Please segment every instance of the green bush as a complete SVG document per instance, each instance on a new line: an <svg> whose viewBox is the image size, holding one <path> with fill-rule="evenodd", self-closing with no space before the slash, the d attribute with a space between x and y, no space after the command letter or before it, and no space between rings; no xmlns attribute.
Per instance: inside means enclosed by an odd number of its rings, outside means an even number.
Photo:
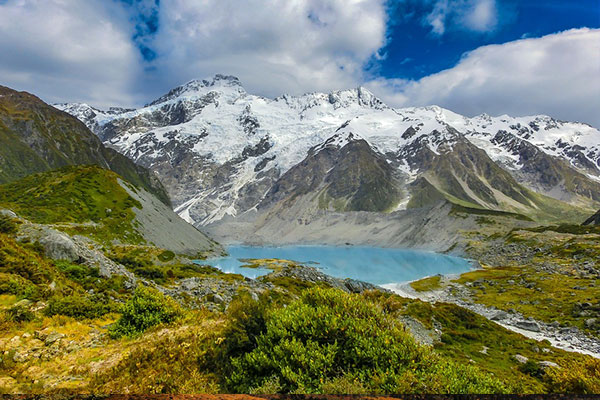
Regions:
<svg viewBox="0 0 600 400"><path fill-rule="evenodd" d="M142 333L150 327L160 324L172 322L182 315L182 310L178 304L172 299L165 296L157 290L152 288L142 286L138 286L133 295L123 308L121 317L111 329L111 336L115 338L117 337L126 336L132 337Z"/></svg>
<svg viewBox="0 0 600 400"><path fill-rule="evenodd" d="M28 280L18 275L4 273L0 272L0 294L12 294L22 298L26 298L32 300L37 300L40 296L40 291L37 286Z"/></svg>
<svg viewBox="0 0 600 400"><path fill-rule="evenodd" d="M167 262L172 260L175 256L175 253L171 251L167 250L165 250L157 256L158 259L163 262Z"/></svg>
<svg viewBox="0 0 600 400"><path fill-rule="evenodd" d="M257 321L253 323L254 315L246 315L244 325L253 328L245 332L248 336L245 347L254 349L231 359L231 373L225 378L228 389L237 392L248 392L278 384L281 392L320 393L327 389L352 386L355 391L377 393L421 392L452 393L484 393L505 391L504 387L496 380L474 368L453 363L434 354L431 349L419 345L403 327L386 315L379 307L357 295L350 295L335 289L314 288L304 292L301 298L286 307L267 312L260 310L256 316ZM238 351L244 347L244 342L232 349Z"/></svg>
<svg viewBox="0 0 600 400"><path fill-rule="evenodd" d="M525 363L520 365L519 368L520 371L534 377L542 377L544 374L544 369L536 362L532 360L527 360Z"/></svg>
<svg viewBox="0 0 600 400"><path fill-rule="evenodd" d="M44 312L48 316L57 315L63 315L79 319L97 318L108 313L118 311L118 305L101 296L89 296L72 295L68 296L51 298Z"/></svg>
<svg viewBox="0 0 600 400"><path fill-rule="evenodd" d="M74 264L67 261L61 260L59 261L54 261L55 266L65 274L69 278L79 283L83 283L91 279L96 279L100 277L99 273L99 269L80 264Z"/></svg>
<svg viewBox="0 0 600 400"><path fill-rule="evenodd" d="M33 321L36 315L27 308L23 306L14 306L5 311L7 320L16 323Z"/></svg>
<svg viewBox="0 0 600 400"><path fill-rule="evenodd" d="M219 376L224 377L229 376L232 371L231 366L229 362L232 357L238 357L253 350L257 347L257 339L266 329L265 317L268 307L268 297L263 295L258 301L253 300L247 292L243 292L229 304L226 313L226 318L227 324L221 334L225 339L221 345L215 348L214 351L206 355L206 359L200 360L204 367L211 369L215 364L219 369Z"/></svg>
<svg viewBox="0 0 600 400"><path fill-rule="evenodd" d="M549 368L545 376L547 383L549 393L567 393L590 394L596 394L600 393L600 360L589 357L585 362L577 361L572 361L566 362L559 368Z"/></svg>
<svg viewBox="0 0 600 400"><path fill-rule="evenodd" d="M17 224L14 220L14 219L6 215L2 214L0 214L0 233L9 234L14 234L17 230Z"/></svg>

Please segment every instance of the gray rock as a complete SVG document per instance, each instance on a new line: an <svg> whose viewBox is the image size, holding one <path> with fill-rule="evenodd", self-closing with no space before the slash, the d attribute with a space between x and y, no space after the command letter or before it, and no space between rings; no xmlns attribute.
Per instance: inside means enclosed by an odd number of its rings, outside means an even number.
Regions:
<svg viewBox="0 0 600 400"><path fill-rule="evenodd" d="M15 303L13 307L29 307L32 303L33 302L27 299L23 299Z"/></svg>
<svg viewBox="0 0 600 400"><path fill-rule="evenodd" d="M17 214L10 210L6 209L0 209L0 215L3 215L12 218L18 218Z"/></svg>
<svg viewBox="0 0 600 400"><path fill-rule="evenodd" d="M507 319L509 316L508 312L502 311L501 310L492 315L490 319L493 321L501 321Z"/></svg>
<svg viewBox="0 0 600 400"><path fill-rule="evenodd" d="M544 369L551 368L559 368L561 367L557 364L553 362L549 361L540 361L539 360L538 365Z"/></svg>
<svg viewBox="0 0 600 400"><path fill-rule="evenodd" d="M65 337L65 335L57 332L52 332L45 338L44 342L46 346L52 345L53 344L61 339Z"/></svg>
<svg viewBox="0 0 600 400"><path fill-rule="evenodd" d="M529 360L528 358L522 355L518 354L517 354L513 356L514 359L520 363L524 364L525 363Z"/></svg>
<svg viewBox="0 0 600 400"><path fill-rule="evenodd" d="M224 298L218 294L214 294L212 298L212 300L214 303L221 304L225 304L226 302Z"/></svg>
<svg viewBox="0 0 600 400"><path fill-rule="evenodd" d="M585 323L586 328L591 328L597 324L597 318L590 318L586 320Z"/></svg>
<svg viewBox="0 0 600 400"><path fill-rule="evenodd" d="M43 246L46 257L56 260L61 260L76 261L80 258L78 254L77 247L68 235L57 231L49 229L44 236L40 237L38 241Z"/></svg>
<svg viewBox="0 0 600 400"><path fill-rule="evenodd" d="M46 341L45 340L49 334L49 333L46 329L41 331L39 330L34 332L34 338L42 341Z"/></svg>
<svg viewBox="0 0 600 400"><path fill-rule="evenodd" d="M361 293L367 290L372 290L379 289L378 287L374 285L369 283L348 278L344 280L344 284L347 289L352 293Z"/></svg>
<svg viewBox="0 0 600 400"><path fill-rule="evenodd" d="M534 321L530 321L524 320L522 321L517 321L515 324L516 327L526 330L534 332L540 332L541 329L539 324Z"/></svg>

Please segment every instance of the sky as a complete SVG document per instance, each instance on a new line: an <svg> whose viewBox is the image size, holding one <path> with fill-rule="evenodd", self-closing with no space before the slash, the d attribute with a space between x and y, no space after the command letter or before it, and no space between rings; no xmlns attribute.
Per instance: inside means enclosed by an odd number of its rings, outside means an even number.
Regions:
<svg viewBox="0 0 600 400"><path fill-rule="evenodd" d="M249 93L272 97L316 91L324 92L364 86L393 108L435 104L470 117L482 113L518 115L547 114L559 119L586 122L600 128L600 0L159 0L0 0L0 84L33 93L48 102L83 102L102 108L113 106L135 107L148 103L174 87L193 79L207 79L218 73L236 75Z"/></svg>

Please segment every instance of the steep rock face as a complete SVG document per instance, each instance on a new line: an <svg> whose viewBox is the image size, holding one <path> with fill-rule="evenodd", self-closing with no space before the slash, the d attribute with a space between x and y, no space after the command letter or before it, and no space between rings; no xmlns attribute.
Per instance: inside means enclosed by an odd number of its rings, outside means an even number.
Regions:
<svg viewBox="0 0 600 400"><path fill-rule="evenodd" d="M169 200L165 190L154 174L112 149L106 148L98 138L81 122L72 116L46 104L36 97L28 93L15 91L0 85L0 183L9 182L33 173L45 171L69 165L95 164L116 172L132 183L145 188L156 195L164 202L168 204Z"/></svg>
<svg viewBox="0 0 600 400"><path fill-rule="evenodd" d="M286 189L277 195L286 182L295 182L326 194L321 196L323 209L403 209L407 207L419 207L437 196L466 206L529 213L539 216L553 214L563 206L548 201L542 194L589 210L600 205L600 131L585 124L558 121L546 116L517 117L484 115L468 118L436 106L398 109L388 107L364 88L327 93L311 93L300 96L283 96L273 99L247 94L236 77L217 75L212 80L192 81L173 90L142 108L118 113L100 112L92 121L82 105L57 105L78 116L110 146L157 173L168 189L178 214L197 225L204 225L265 209L265 204L274 204L270 196L291 197L300 194ZM362 182L361 187L373 192L381 189L382 204L366 206L351 202L361 196L353 184L365 169L353 166L360 158L344 157L346 168L339 166L328 172L325 166L335 167L334 156L312 152L350 134L360 138L379 157L365 176L386 176L382 181L374 180L375 186Z"/></svg>
<svg viewBox="0 0 600 400"><path fill-rule="evenodd" d="M265 208L270 204L280 201L290 202L299 196L312 193L317 197L318 209L341 211L362 211L385 212L396 206L402 197L401 182L394 168L389 165L384 156L374 151L366 141L350 134L346 137L334 136L321 145L310 149L306 158L286 172L271 188L258 208Z"/></svg>
<svg viewBox="0 0 600 400"><path fill-rule="evenodd" d="M556 155L548 154L529 142L511 133L501 130L494 137L491 142L502 146L518 159L518 164L522 166L519 170L514 171L514 175L522 182L538 192L547 193L552 193L552 196L560 200L569 201L575 196L580 196L595 201L600 201L600 183L596 180L589 178L586 173L596 176L597 167L579 150L573 150L567 153L572 157L573 166L567 160Z"/></svg>

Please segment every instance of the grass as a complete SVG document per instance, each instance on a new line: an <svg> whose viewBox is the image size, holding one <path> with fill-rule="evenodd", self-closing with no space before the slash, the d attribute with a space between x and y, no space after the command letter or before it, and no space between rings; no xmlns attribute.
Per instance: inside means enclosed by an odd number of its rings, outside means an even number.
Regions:
<svg viewBox="0 0 600 400"><path fill-rule="evenodd" d="M600 335L600 324L586 324L587 319L600 317L600 277L586 266L597 266L597 261L600 256L600 233L597 228L568 225L555 225L515 229L504 235L493 235L476 243L471 243L469 250L473 258L484 259L490 254L495 256L492 260L495 267L488 267L463 274L456 282L463 284L469 284L474 300L479 303L505 310L515 310L526 316L550 323L555 321L564 326L575 326L596 336ZM589 303L585 311L580 307L584 303Z"/></svg>
<svg viewBox="0 0 600 400"><path fill-rule="evenodd" d="M436 290L441 288L441 276L437 275L435 276L428 277L420 280L411 282L410 285L413 289L419 292L422 292Z"/></svg>
<svg viewBox="0 0 600 400"><path fill-rule="evenodd" d="M298 262L288 260L280 259L240 259L239 261L246 263L240 266L243 268L262 268L269 269L273 271L279 271L285 268L294 268L299 266Z"/></svg>
<svg viewBox="0 0 600 400"><path fill-rule="evenodd" d="M515 310L526 316L530 316L542 321L550 323L556 321L565 326L575 326L598 336L598 329L589 329L584 323L591 316L579 315L575 307L576 303L588 303L600 307L598 294L600 290L600 280L583 278L561 274L541 272L530 266L524 267L516 267L498 267L473 271L464 274L456 281L463 284L478 282L477 286L471 286L474 300L478 303L504 310Z"/></svg>
<svg viewBox="0 0 600 400"><path fill-rule="evenodd" d="M540 342L527 338L503 328L479 315L453 304L441 303L432 304L400 297L396 295L371 292L366 296L376 301L391 315L410 317L415 319L429 329L438 329L442 331L441 340L433 346L438 353L464 363L475 365L484 371L491 373L502 381L510 384L514 393L545 393L548 389L545 377L535 377L523 372L519 369L520 363L515 360L513 356L519 354L535 361L551 361L563 366L585 362L593 358L576 353L571 353L551 347L548 341Z"/></svg>
<svg viewBox="0 0 600 400"><path fill-rule="evenodd" d="M0 186L0 207L8 208L35 223L46 224L71 224L61 228L69 233L90 236L102 243L110 244L116 238L124 243L143 244L145 239L135 230L133 207L142 208L141 204L133 199L118 183L118 174L95 166L69 166L57 170L31 175L18 181Z"/></svg>

